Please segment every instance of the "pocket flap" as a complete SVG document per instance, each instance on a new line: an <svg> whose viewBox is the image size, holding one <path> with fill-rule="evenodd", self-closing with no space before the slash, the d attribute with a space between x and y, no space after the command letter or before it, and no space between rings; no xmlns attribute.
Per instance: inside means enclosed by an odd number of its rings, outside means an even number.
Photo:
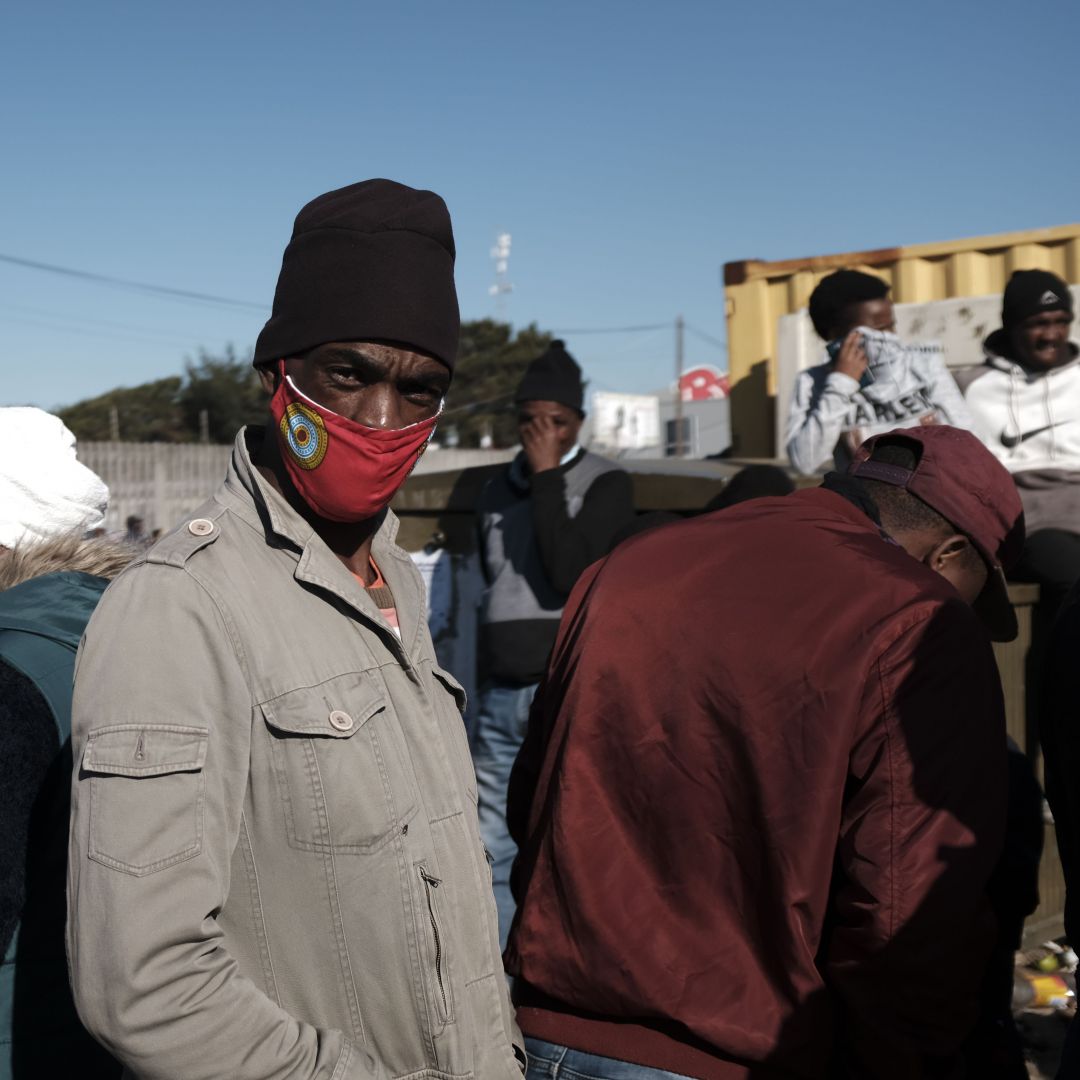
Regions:
<svg viewBox="0 0 1080 1080"><path fill-rule="evenodd" d="M334 738L350 738L369 720L386 706L386 696L373 675L352 673L333 678L315 686L299 688L262 703L261 708L267 723L283 733L306 736L324 736Z"/></svg>
<svg viewBox="0 0 1080 1080"><path fill-rule="evenodd" d="M467 704L467 695L464 689L454 676L437 666L433 665L432 672L437 678L455 698L459 712L464 714Z"/></svg>
<svg viewBox="0 0 1080 1080"><path fill-rule="evenodd" d="M82 768L86 772L134 777L155 776L178 772L198 772L204 767L208 745L208 729L176 725L148 724L120 724L99 728L90 732L82 760Z"/></svg>

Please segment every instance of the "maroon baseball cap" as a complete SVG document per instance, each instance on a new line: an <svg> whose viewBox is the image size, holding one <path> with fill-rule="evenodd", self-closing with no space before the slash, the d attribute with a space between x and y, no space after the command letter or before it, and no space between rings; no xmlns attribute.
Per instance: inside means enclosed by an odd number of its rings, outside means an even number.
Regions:
<svg viewBox="0 0 1080 1080"><path fill-rule="evenodd" d="M927 425L894 431L870 438L859 447L848 470L851 475L903 487L953 524L958 531L966 535L983 558L990 571L987 581L974 606L995 641L1012 641L1018 634L1017 620L1008 595L1004 572L1015 564L1024 545L1024 522L1022 505L1011 475L972 432L944 425ZM913 470L871 459L876 446L881 443L910 445L917 459Z"/></svg>

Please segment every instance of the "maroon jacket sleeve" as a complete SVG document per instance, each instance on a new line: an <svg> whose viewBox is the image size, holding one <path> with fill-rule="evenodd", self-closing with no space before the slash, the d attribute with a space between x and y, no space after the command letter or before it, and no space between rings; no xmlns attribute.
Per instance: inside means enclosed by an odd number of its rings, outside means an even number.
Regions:
<svg viewBox="0 0 1080 1080"><path fill-rule="evenodd" d="M1006 736L999 677L990 644L970 609L958 602L939 606L930 617L916 618L877 660L868 680L860 733L853 748L837 856L832 909L835 918L819 963L838 1001L838 1076L887 1078L947 1074L948 1062L975 1021L978 991L996 927L984 892L1003 841L1007 797Z"/></svg>

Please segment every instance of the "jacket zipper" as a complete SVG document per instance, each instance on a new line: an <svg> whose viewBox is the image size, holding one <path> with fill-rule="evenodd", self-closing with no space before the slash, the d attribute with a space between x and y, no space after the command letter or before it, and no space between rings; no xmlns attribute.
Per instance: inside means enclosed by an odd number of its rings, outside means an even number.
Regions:
<svg viewBox="0 0 1080 1080"><path fill-rule="evenodd" d="M443 975L443 952L441 936L434 906L433 890L438 888L442 883L441 879L435 877L428 873L424 865L419 865L418 870L421 878L425 885L425 895L430 923L435 947L435 973L442 1006L442 1015L444 1020L448 1020L450 1013Z"/></svg>

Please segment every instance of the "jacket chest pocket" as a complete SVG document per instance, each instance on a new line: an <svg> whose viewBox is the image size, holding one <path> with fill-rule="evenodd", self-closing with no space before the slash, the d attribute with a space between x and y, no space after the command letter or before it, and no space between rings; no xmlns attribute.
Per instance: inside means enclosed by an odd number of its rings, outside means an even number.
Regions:
<svg viewBox="0 0 1080 1080"><path fill-rule="evenodd" d="M288 841L292 847L313 851L361 854L376 852L405 827L417 809L412 773L396 718L381 688L368 676L356 673L337 677L317 686L297 689L262 705L279 794L282 802Z"/></svg>

